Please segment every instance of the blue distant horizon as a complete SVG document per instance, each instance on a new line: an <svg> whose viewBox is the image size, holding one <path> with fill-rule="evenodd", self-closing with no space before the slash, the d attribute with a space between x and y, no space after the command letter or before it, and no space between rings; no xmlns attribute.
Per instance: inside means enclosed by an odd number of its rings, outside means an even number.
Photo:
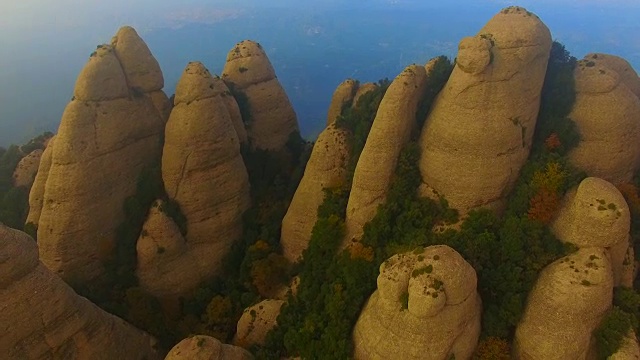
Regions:
<svg viewBox="0 0 640 360"><path fill-rule="evenodd" d="M188 61L201 61L214 73L221 72L227 52L240 40L253 39L263 45L297 113L303 137L312 138L324 127L327 108L335 87L346 78L354 78L363 82L394 77L410 63L424 63L431 58L443 54L454 58L461 37L473 35L496 13L508 4L503 1L472 2L467 0L447 5L404 0L372 1L314 1L304 5L291 1L276 1L267 6L256 2L218 1L215 5L201 0L188 0L181 8L161 2L157 10L145 12L144 1L134 2L131 12L116 12L117 6L125 6L123 1L115 1L113 10L106 5L94 10L106 14L95 19L75 19L72 14L37 20L48 13L45 8L31 15L26 9L4 9L7 5L0 5L1 14L11 10L17 14L14 20L0 25L0 146L22 142L45 130L56 131L64 108L71 96L76 77L96 45L108 42L121 25L129 24L135 27L158 59L165 77L165 90L169 96ZM554 38L562 42L573 55L579 58L590 52L610 53L627 59L636 70L640 70L640 36L640 25L636 20L640 12L640 6L630 1L617 1L607 4L586 0L581 5L566 1L556 5L549 1L524 1L508 2L525 6L540 17L550 29ZM33 28L23 21L35 22Z"/></svg>

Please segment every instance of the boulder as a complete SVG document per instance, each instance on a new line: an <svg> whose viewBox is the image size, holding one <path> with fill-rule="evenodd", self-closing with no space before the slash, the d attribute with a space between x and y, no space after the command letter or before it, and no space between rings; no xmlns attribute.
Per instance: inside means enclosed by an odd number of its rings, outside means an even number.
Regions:
<svg viewBox="0 0 640 360"><path fill-rule="evenodd" d="M640 78L631 65L624 59L614 55L599 53L590 53L584 57L586 60L610 69L616 72L620 77L620 81L626 85L636 96L640 98Z"/></svg>
<svg viewBox="0 0 640 360"><path fill-rule="evenodd" d="M509 7L496 14L479 32L476 36L464 38L460 43L456 64L447 83L436 99L428 116L420 138L421 156L419 164L423 182L419 191L421 195L435 198L443 195L452 207L464 214L476 207L488 207L498 210L502 208L504 198L512 188L529 154L539 109L540 98L552 42L550 32L537 16L520 7Z"/></svg>
<svg viewBox="0 0 640 360"><path fill-rule="evenodd" d="M248 118L243 119L247 127L247 134L253 148L269 150L283 150L292 133L299 132L296 115L287 95L276 77L274 69L261 45L248 39L237 44L228 54L222 77L236 95L240 110L244 108Z"/></svg>
<svg viewBox="0 0 640 360"><path fill-rule="evenodd" d="M629 144L637 144L640 140L640 99L631 91L618 72L606 66L611 65L609 61L594 61L588 58L578 62L574 73L576 88L576 98L572 111L569 116L575 123L580 134L581 140L577 147L570 151L569 158L572 164L590 176L599 177L615 184L630 182L640 165L640 147Z"/></svg>
<svg viewBox="0 0 640 360"><path fill-rule="evenodd" d="M630 221L630 213L626 201L617 188L607 181L597 178L590 177L583 180L577 188L568 192L563 201L551 226L553 233L559 240L573 244L580 248L588 248L595 247L608 249L614 278L614 285L632 285L634 268L633 261L633 248L629 243Z"/></svg>
<svg viewBox="0 0 640 360"><path fill-rule="evenodd" d="M280 313L280 309L285 302L281 300L274 300L266 299L257 304L245 309L237 325L237 331L234 340L234 344L247 348L256 345L264 345L269 331L277 325L277 318Z"/></svg>
<svg viewBox="0 0 640 360"><path fill-rule="evenodd" d="M43 205L38 221L38 242L41 261L50 269L67 281L81 284L97 278L104 272L103 263L110 255L117 241L116 229L125 220L124 203L126 198L135 194L137 181L143 170L159 159L164 121L150 94L158 91L163 83L162 74L158 71L145 72L142 68L146 65L153 69L157 64L150 54L137 53L147 47L131 29L125 28L117 34L111 45L101 45L92 55L76 81L74 97L65 109L55 142L52 147L51 164L44 188Z"/></svg>
<svg viewBox="0 0 640 360"><path fill-rule="evenodd" d="M347 134L345 130L338 128L335 124L331 124L319 135L306 166L305 171L282 222L281 235L281 243L284 255L289 261L294 262L298 261L307 247L310 239L312 230L317 220L317 210L324 200L325 194L324 189L338 188L347 181L347 165L349 157L349 145L347 141Z"/></svg>
<svg viewBox="0 0 640 360"><path fill-rule="evenodd" d="M378 287L365 305L355 326L353 334L355 359L432 359L445 360L454 357L458 359L469 359L475 350L480 332L481 301L476 289L477 281L475 270L454 249L440 244L412 252L395 255L382 264L377 281Z"/></svg>
<svg viewBox="0 0 640 360"><path fill-rule="evenodd" d="M513 346L516 359L590 359L593 343L592 333L611 306L613 294L613 274L611 264L604 248L581 248L577 252L557 260L543 269L534 287L530 293L524 314L517 327Z"/></svg>
<svg viewBox="0 0 640 360"><path fill-rule="evenodd" d="M78 295L61 279L38 260L38 251L36 243L28 235L0 224L0 334L0 351L4 359L142 359L157 359L161 358L156 348L156 341L152 337L130 325L121 319L103 311L85 298Z"/></svg>
<svg viewBox="0 0 640 360"><path fill-rule="evenodd" d="M356 166L351 190L346 211L346 241L357 240L361 237L364 225L374 217L378 206L385 201L397 163L400 152L410 139L412 129L416 121L416 114L419 102L424 92L427 82L427 75L423 66L411 65L405 69L396 77L387 90L380 104L365 144Z"/></svg>
<svg viewBox="0 0 640 360"><path fill-rule="evenodd" d="M214 78L201 63L194 62L188 64L176 87L175 104L166 126L162 163L162 176L168 196L178 204L185 217L188 231L185 238L188 251L193 271L178 273L184 283L193 284L195 280L204 281L218 274L223 260L233 244L242 235L242 214L250 206L249 185L247 171L240 153L240 143L221 94L215 90Z"/></svg>
<svg viewBox="0 0 640 360"><path fill-rule="evenodd" d="M55 136L49 140L47 145L42 154L34 181L29 194L29 212L25 223L31 223L37 227L39 222L40 215L42 210L44 197L45 187L52 162L52 151L55 141Z"/></svg>
<svg viewBox="0 0 640 360"><path fill-rule="evenodd" d="M358 82L352 79L347 79L338 85L338 86L334 92L332 98L328 111L327 122L327 126L333 123L342 113L344 108L351 105L353 101L356 92L358 88Z"/></svg>
<svg viewBox="0 0 640 360"><path fill-rule="evenodd" d="M252 360L253 356L247 351L239 347L221 343L220 341L210 336L198 335L183 340L173 347L164 360Z"/></svg>
<svg viewBox="0 0 640 360"><path fill-rule="evenodd" d="M30 189L35 180L36 175L38 170L40 161L43 154L43 149L36 149L31 152L22 158L14 170L12 177L13 181L13 185L16 187L23 187Z"/></svg>

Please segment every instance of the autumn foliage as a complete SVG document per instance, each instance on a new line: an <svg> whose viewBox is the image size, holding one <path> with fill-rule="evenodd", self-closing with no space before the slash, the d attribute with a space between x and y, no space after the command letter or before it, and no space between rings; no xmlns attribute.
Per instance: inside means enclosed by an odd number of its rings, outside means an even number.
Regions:
<svg viewBox="0 0 640 360"><path fill-rule="evenodd" d="M501 338L495 337L488 337L479 343L473 358L475 360L510 360L510 347L507 341Z"/></svg>
<svg viewBox="0 0 640 360"><path fill-rule="evenodd" d="M374 251L372 247L366 246L359 242L355 242L350 245L348 249L350 254L350 258L354 260L360 258L365 260L369 262L373 261L374 257Z"/></svg>
<svg viewBox="0 0 640 360"><path fill-rule="evenodd" d="M567 176L560 163L552 161L548 163L544 170L540 170L535 172L531 181L531 187L535 189L535 195L531 198L528 213L528 218L547 224L552 220L560 202L560 190Z"/></svg>
<svg viewBox="0 0 640 360"><path fill-rule="evenodd" d="M557 133L553 132L550 136L546 138L544 143L545 147L545 149L549 151L553 151L557 149L562 145L559 137Z"/></svg>

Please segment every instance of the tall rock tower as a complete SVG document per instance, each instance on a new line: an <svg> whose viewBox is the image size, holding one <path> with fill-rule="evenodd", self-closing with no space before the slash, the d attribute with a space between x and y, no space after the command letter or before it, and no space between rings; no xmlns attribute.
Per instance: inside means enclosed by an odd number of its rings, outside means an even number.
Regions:
<svg viewBox="0 0 640 360"><path fill-rule="evenodd" d="M243 120L248 124L247 135L253 147L268 150L280 150L284 148L291 134L299 131L295 112L289 101L288 97L277 78L274 69L261 45L248 39L236 45L228 54L222 77L236 95L240 108L243 112Z"/></svg>
<svg viewBox="0 0 640 360"><path fill-rule="evenodd" d="M169 104L162 90L164 82L160 67L144 42L131 27L120 28L110 45L102 45L93 53L76 81L73 97L64 112L55 142L51 146L51 161L42 161L40 170L47 175L44 184L41 204L35 200L29 219L38 225L38 243L41 261L50 269L67 281L85 283L103 274L103 262L111 253L117 240L116 228L124 221L124 200L135 193L137 180L142 170L158 159L161 148L161 137ZM32 191L42 191L40 183Z"/></svg>
<svg viewBox="0 0 640 360"><path fill-rule="evenodd" d="M420 143L422 151L420 166L423 182L420 191L421 195L433 197L440 195L445 196L451 206L465 213L471 209L482 206L500 209L504 197L511 189L519 174L520 169L529 155L540 103L541 91L544 80L552 42L550 32L537 16L520 7L509 7L497 14L473 37L467 37L460 42L456 65L445 87L436 99L422 132Z"/></svg>

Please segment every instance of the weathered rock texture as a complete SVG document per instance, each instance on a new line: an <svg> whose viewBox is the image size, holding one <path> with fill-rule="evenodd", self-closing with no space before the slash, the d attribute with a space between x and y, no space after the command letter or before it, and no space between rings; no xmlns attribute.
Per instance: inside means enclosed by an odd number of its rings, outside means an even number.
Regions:
<svg viewBox="0 0 640 360"><path fill-rule="evenodd" d="M23 233L0 224L0 334L0 353L3 359L154 359L161 358L155 349L155 340L144 332L136 329L122 320L103 311L83 297L79 296L66 284L39 261L36 242Z"/></svg>
<svg viewBox="0 0 640 360"><path fill-rule="evenodd" d="M77 79L72 100L65 109L55 142L52 147L51 164L44 189L43 204L38 221L38 242L41 261L68 282L84 283L97 277L103 273L103 262L110 254L116 242L116 228L124 221L123 200L135 193L137 180L142 170L158 159L161 148L160 140L164 125L162 114L152 99L151 94L161 92L163 78L158 66L144 43L131 28L122 28L112 41L112 45L102 45L92 55Z"/></svg>
<svg viewBox="0 0 640 360"><path fill-rule="evenodd" d="M295 112L284 90L276 77L275 72L265 52L259 44L249 40L245 40L236 45L228 54L222 77L235 91L243 93L246 98L246 104L238 103L240 107L245 107L250 118L245 120L248 124L247 134L253 147L271 150L279 150L283 149L291 134L299 131Z"/></svg>
<svg viewBox="0 0 640 360"><path fill-rule="evenodd" d="M43 152L44 151L40 149L36 149L21 159L13 173L12 177L13 179L13 185L16 187L24 187L28 189L32 186L39 167L39 165Z"/></svg>
<svg viewBox="0 0 640 360"><path fill-rule="evenodd" d="M167 123L162 161L162 175L168 196L178 203L187 221L187 228L185 256L193 260L192 271L179 273L185 283L192 284L194 279L205 280L217 274L223 259L242 232L242 214L250 205L248 175L240 153L240 144L221 94L215 90L215 80L201 63L194 62L187 66L176 87L175 104ZM173 237L173 241L180 241Z"/></svg>
<svg viewBox="0 0 640 360"><path fill-rule="evenodd" d="M423 182L420 191L421 195L432 197L444 195L450 206L459 210L463 214L474 208L482 206L500 209L505 195L510 191L519 174L519 170L528 157L539 108L541 92L552 42L549 30L538 17L519 7L511 7L503 10L492 18L475 37L466 37L460 42L456 65L447 83L435 101L422 132L420 143L422 151L420 166Z"/></svg>
<svg viewBox="0 0 640 360"><path fill-rule="evenodd" d="M628 206L624 198L617 188L607 181L597 178L590 177L583 180L578 187L567 194L552 226L552 230L557 238L564 242L572 243L580 248L587 248L596 247L609 249L611 264L614 275L614 282L616 286L622 283L627 286L631 286L633 279L633 250L629 243L630 221L630 214Z"/></svg>
<svg viewBox="0 0 640 360"><path fill-rule="evenodd" d="M281 243L284 255L288 260L295 262L302 256L302 252L307 248L313 227L317 220L317 210L324 200L324 193L323 189L339 187L347 181L347 165L349 157L349 146L347 142L345 131L332 124L327 127L317 138L303 176L295 193L282 223L281 236Z"/></svg>
<svg viewBox="0 0 640 360"><path fill-rule="evenodd" d="M352 79L348 79L343 82L339 84L333 94L331 102L329 107L327 119L327 125L332 124L341 114L344 108L350 105L353 101L355 95L358 88L358 82Z"/></svg>
<svg viewBox="0 0 640 360"><path fill-rule="evenodd" d="M476 289L477 281L475 270L456 251L447 246L431 246L418 253L414 252L395 255L381 265L377 282L378 288L369 299L360 315L354 330L354 359L431 359L446 360L453 354L456 359L469 359L476 347L480 331L481 301Z"/></svg>
<svg viewBox="0 0 640 360"><path fill-rule="evenodd" d="M605 250L601 248L581 248L577 252L556 261L548 266L541 272L536 284L529 295L527 306L516 332L514 343L515 356L519 359L589 359L593 331L598 325L611 306L613 287L613 276L611 264Z"/></svg>
<svg viewBox="0 0 640 360"><path fill-rule="evenodd" d="M280 300L269 300L269 299L245 309L237 325L237 331L234 340L234 344L247 348L256 345L264 345L266 338L268 332L277 325L277 319L284 301Z"/></svg>
<svg viewBox="0 0 640 360"><path fill-rule="evenodd" d="M232 123L240 142L244 144L248 141L246 131L240 110L236 100L232 95L226 84L220 77L216 76L213 78L215 94L221 96L232 121Z"/></svg>
<svg viewBox="0 0 640 360"><path fill-rule="evenodd" d="M364 225L374 217L377 210L378 205L384 202L395 170L399 155L403 147L410 139L412 129L416 121L416 115L418 104L424 92L427 81L427 75L423 66L411 65L401 72L394 80L387 90L380 104L365 145L356 166L351 190L346 211L346 241L359 239L363 232Z"/></svg>
<svg viewBox="0 0 640 360"><path fill-rule="evenodd" d="M222 343L213 337L201 335L197 335L183 340L172 348L165 358L165 360L252 360L253 356L248 352L242 348Z"/></svg>
<svg viewBox="0 0 640 360"><path fill-rule="evenodd" d="M640 359L640 346L634 332L630 330L630 333L625 338L622 345L617 352L610 356L607 360L635 360Z"/></svg>
<svg viewBox="0 0 640 360"><path fill-rule="evenodd" d="M165 206L164 202L158 200L152 205L136 245L137 259L137 268L136 272L140 285L146 292L162 299L177 299L198 286L204 277L199 272L196 256L185 240L175 222L163 211Z"/></svg>
<svg viewBox="0 0 640 360"><path fill-rule="evenodd" d="M569 116L576 124L581 137L580 144L569 153L571 163L591 176L602 178L615 184L629 182L638 168L640 160L640 149L637 145L640 140L640 99L631 91L619 73L608 67L614 61L594 61L588 58L579 62L574 72L576 91L576 98L572 111ZM615 68L621 69L614 63Z"/></svg>
<svg viewBox="0 0 640 360"><path fill-rule="evenodd" d="M620 77L620 81L626 85L636 96L640 98L640 78L631 65L624 59L614 55L599 53L592 53L585 56L586 60L610 69L616 72Z"/></svg>
<svg viewBox="0 0 640 360"><path fill-rule="evenodd" d="M55 141L55 135L49 141L41 157L35 179L29 194L29 212L25 223L33 223L37 228L40 216L42 210L45 190L46 183L48 178L49 171L52 163L52 151Z"/></svg>

